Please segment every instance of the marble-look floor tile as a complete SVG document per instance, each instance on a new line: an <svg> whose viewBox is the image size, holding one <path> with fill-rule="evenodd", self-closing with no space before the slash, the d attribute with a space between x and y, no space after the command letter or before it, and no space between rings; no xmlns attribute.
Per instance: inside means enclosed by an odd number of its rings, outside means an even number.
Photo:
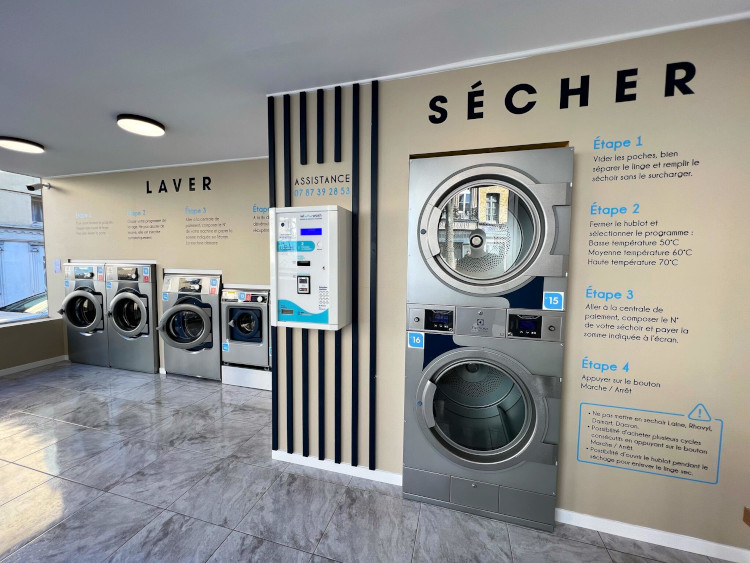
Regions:
<svg viewBox="0 0 750 563"><path fill-rule="evenodd" d="M588 544L556 537L554 535L527 528L512 525L508 525L508 529L514 563L538 563L542 561L552 563L568 563L572 561L579 563L612 563L606 549Z"/></svg>
<svg viewBox="0 0 750 563"><path fill-rule="evenodd" d="M206 475L220 460L211 456L194 452L179 450L173 450L161 456L153 462L117 484L110 492L153 505L166 508Z"/></svg>
<svg viewBox="0 0 750 563"><path fill-rule="evenodd" d="M127 400L153 404L166 394L183 386L177 383L158 380L145 383L141 385L116 394L116 397Z"/></svg>
<svg viewBox="0 0 750 563"><path fill-rule="evenodd" d="M106 493L101 496L14 554L6 561L11 562L43 561L47 563L60 562L102 561L111 555L144 527L160 513L162 509Z"/></svg>
<svg viewBox="0 0 750 563"><path fill-rule="evenodd" d="M109 417L95 424L94 427L103 430L125 436L131 436L142 433L162 422L173 414L172 410L160 406L128 401L126 401L127 404L121 409L114 408L109 411Z"/></svg>
<svg viewBox="0 0 750 563"><path fill-rule="evenodd" d="M192 418L206 423L213 422L232 413L238 405L224 402L221 397L220 393L214 393L194 404L176 410L175 412L186 413Z"/></svg>
<svg viewBox="0 0 750 563"><path fill-rule="evenodd" d="M470 562L499 561L511 563L512 559L506 523L427 504L422 504L420 513L418 531L414 548L413 561L429 563L435 561L455 562L462 561Z"/></svg>
<svg viewBox="0 0 750 563"><path fill-rule="evenodd" d="M216 392L216 388L209 388L186 385L181 385L180 387L159 396L148 403L157 404L166 407L176 409L196 403L206 398Z"/></svg>
<svg viewBox="0 0 750 563"><path fill-rule="evenodd" d="M70 404L70 401L74 401L80 397L81 393L70 390L43 386L39 386L38 388L28 393L15 397L4 403L5 409L17 410L50 418L64 413L75 408L75 404Z"/></svg>
<svg viewBox="0 0 750 563"><path fill-rule="evenodd" d="M56 418L59 420L92 428L107 420L116 413L126 409L134 403L121 399L93 395L88 395L81 398L77 407L71 411Z"/></svg>
<svg viewBox="0 0 750 563"><path fill-rule="evenodd" d="M660 563L652 559L648 559L634 555L624 553L611 550L607 550L613 562L614 563Z"/></svg>
<svg viewBox="0 0 750 563"><path fill-rule="evenodd" d="M358 477L352 477L348 485L350 487L379 493L398 498L402 498L402 487L400 486L364 478Z"/></svg>
<svg viewBox="0 0 750 563"><path fill-rule="evenodd" d="M256 434L236 449L232 455L244 463L266 467L270 467L279 470L283 470L288 464L288 463L272 459L272 446L271 431L270 427L265 427Z"/></svg>
<svg viewBox="0 0 750 563"><path fill-rule="evenodd" d="M601 547L605 547L598 532L595 530L584 528L567 524L556 522L554 532L551 532L554 536L570 540L582 542Z"/></svg>
<svg viewBox="0 0 750 563"><path fill-rule="evenodd" d="M53 478L0 507L0 560L15 551L89 503L102 494L101 491L57 478Z"/></svg>
<svg viewBox="0 0 750 563"><path fill-rule="evenodd" d="M653 559L665 563L709 563L708 557L676 549L613 535L602 532L600 534L605 545L610 550L635 555L648 559Z"/></svg>
<svg viewBox="0 0 750 563"><path fill-rule="evenodd" d="M180 440L174 442L175 447L183 448L198 451L219 457L225 457L231 454L249 439L260 431L261 427L252 425L244 420L231 420L219 419L219 420L201 427L200 429Z"/></svg>
<svg viewBox="0 0 750 563"><path fill-rule="evenodd" d="M209 560L209 563L227 563L241 561L264 563L309 563L311 554L235 531L230 534Z"/></svg>
<svg viewBox="0 0 750 563"><path fill-rule="evenodd" d="M344 474L317 468L291 463L287 465L284 471L288 473L293 473L307 477L324 481L339 485L346 486L351 482L351 476Z"/></svg>
<svg viewBox="0 0 750 563"><path fill-rule="evenodd" d="M248 401L253 397L258 395L259 390L245 387L223 384L218 392L220 393L223 402L231 404L240 405Z"/></svg>
<svg viewBox="0 0 750 563"><path fill-rule="evenodd" d="M315 552L326 557L345 562L361 560L363 554L372 561L411 562L419 514L419 503L348 487L343 500L335 512Z"/></svg>
<svg viewBox="0 0 750 563"><path fill-rule="evenodd" d="M173 511L226 527L234 529L266 490L280 475L276 470L244 464L232 458L227 458L216 466L201 480L168 508Z"/></svg>
<svg viewBox="0 0 750 563"><path fill-rule="evenodd" d="M0 505L4 504L32 489L38 485L51 479L50 475L9 463L7 463L0 468Z"/></svg>
<svg viewBox="0 0 750 563"><path fill-rule="evenodd" d="M709 559L711 562L712 563L732 563L730 561L714 557L709 557Z"/></svg>
<svg viewBox="0 0 750 563"><path fill-rule="evenodd" d="M46 447L85 429L79 426L53 420L48 423L31 427L21 432L0 440L0 458L9 461L14 461Z"/></svg>
<svg viewBox="0 0 750 563"><path fill-rule="evenodd" d="M312 552L322 536L328 522L347 489L337 485L293 474L282 474L235 529L239 531L305 551Z"/></svg>
<svg viewBox="0 0 750 563"><path fill-rule="evenodd" d="M53 475L58 475L67 469L79 464L122 441L124 437L113 434L91 429L86 429L20 459L15 463Z"/></svg>
<svg viewBox="0 0 750 563"><path fill-rule="evenodd" d="M142 439L173 447L184 443L194 436L201 434L203 428L212 422L212 420L193 417L191 413L180 409L173 411L171 415L145 432L140 436Z"/></svg>
<svg viewBox="0 0 750 563"><path fill-rule="evenodd" d="M29 429L33 427L37 427L41 425L52 425L51 419L46 418L22 412L11 412L0 417L0 440Z"/></svg>
<svg viewBox="0 0 750 563"><path fill-rule="evenodd" d="M60 475L64 478L79 482L103 490L109 490L120 482L154 461L169 450L166 446L130 438L113 446L82 464L65 471Z"/></svg>
<svg viewBox="0 0 750 563"><path fill-rule="evenodd" d="M270 395L267 396L262 393L268 393L264 391L259 391L258 394L252 397L242 404L243 406L255 408L265 410L270 412L272 409L272 400Z"/></svg>
<svg viewBox="0 0 750 563"><path fill-rule="evenodd" d="M268 390L258 390L256 396L260 398L271 399L272 395L272 392Z"/></svg>
<svg viewBox="0 0 750 563"><path fill-rule="evenodd" d="M249 423L258 426L265 426L271 423L271 411L254 406L245 404L241 405L236 405L232 412L227 414L224 418L231 420L245 420Z"/></svg>
<svg viewBox="0 0 750 563"><path fill-rule="evenodd" d="M207 560L228 536L231 530L168 511L164 511L120 548L109 561L114 562L151 561L173 561L182 563L191 562L201 563Z"/></svg>
<svg viewBox="0 0 750 563"><path fill-rule="evenodd" d="M333 560L316 554L311 557L310 562L311 563L340 563Z"/></svg>

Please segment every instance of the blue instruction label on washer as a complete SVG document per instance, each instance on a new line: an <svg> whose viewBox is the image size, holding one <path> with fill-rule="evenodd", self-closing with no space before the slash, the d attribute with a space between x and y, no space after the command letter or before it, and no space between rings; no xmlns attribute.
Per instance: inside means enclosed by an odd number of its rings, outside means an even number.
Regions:
<svg viewBox="0 0 750 563"><path fill-rule="evenodd" d="M411 348L424 349L424 333L418 332L408 332L408 347Z"/></svg>
<svg viewBox="0 0 750 563"><path fill-rule="evenodd" d="M543 310L557 310L561 311L564 310L564 292L549 292L545 291L543 294Z"/></svg>
<svg viewBox="0 0 750 563"><path fill-rule="evenodd" d="M229 351L229 344L227 343L223 343L222 346L222 351L226 352Z"/></svg>
<svg viewBox="0 0 750 563"><path fill-rule="evenodd" d="M163 294L162 292L162 299L163 301L167 301L168 299L168 293L164 292Z"/></svg>

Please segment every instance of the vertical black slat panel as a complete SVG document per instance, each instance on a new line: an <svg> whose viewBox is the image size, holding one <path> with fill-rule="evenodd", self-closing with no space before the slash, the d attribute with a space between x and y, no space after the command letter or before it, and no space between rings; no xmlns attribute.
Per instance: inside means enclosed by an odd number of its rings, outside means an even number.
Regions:
<svg viewBox="0 0 750 563"><path fill-rule="evenodd" d="M300 165L306 165L308 160L307 153L307 97L306 92L301 92L299 97L300 105Z"/></svg>
<svg viewBox="0 0 750 563"><path fill-rule="evenodd" d="M335 99L334 122L334 162L341 162L342 155L341 154L342 126L342 88L338 85L335 89Z"/></svg>
<svg viewBox="0 0 750 563"><path fill-rule="evenodd" d="M309 352L309 331L306 329L302 329L302 348L301 352L302 356L302 442L303 456L309 457L309 360L308 356Z"/></svg>
<svg viewBox="0 0 750 563"><path fill-rule="evenodd" d="M287 421L287 453L293 453L294 447L293 440L294 436L293 429L293 374L293 330L290 328L285 328L286 367L286 399Z"/></svg>
<svg viewBox="0 0 750 563"><path fill-rule="evenodd" d="M335 395L334 418L334 459L335 463L341 463L341 421L342 415L341 392L341 357L342 353L341 342L341 330L336 330L334 336L335 355L334 359L335 363L334 368L334 391Z"/></svg>
<svg viewBox="0 0 750 563"><path fill-rule="evenodd" d="M275 100L272 96L267 99L268 113L267 117L268 137L269 167L269 207L275 207L276 203L276 161L275 138ZM278 367L275 357L277 342L277 328L272 326L271 333L271 365L272 387L272 449L277 451L279 442L278 429Z"/></svg>
<svg viewBox="0 0 750 563"><path fill-rule="evenodd" d="M370 303L369 336L369 450L368 461L370 470L374 470L376 466L376 383L377 321L377 250L378 206L378 147L379 139L378 135L379 111L379 81L373 81L371 88L371 165L370 176L371 202L370 209L371 216L370 273Z"/></svg>
<svg viewBox="0 0 750 563"><path fill-rule="evenodd" d="M287 434L287 449L288 453L293 453L293 373L293 332L291 328L286 328L285 333L286 362ZM287 207L291 206L291 102L290 95L286 94L283 98L283 123L284 169L284 205Z"/></svg>
<svg viewBox="0 0 750 563"><path fill-rule="evenodd" d="M324 118L325 114L324 109L324 89L318 89L316 98L317 102L317 163L322 164L324 161Z"/></svg>
<svg viewBox="0 0 750 563"><path fill-rule="evenodd" d="M326 331L317 331L318 345L318 429L319 451L318 456L320 460L325 460L325 339Z"/></svg>
<svg viewBox="0 0 750 563"><path fill-rule="evenodd" d="M359 141L360 131L360 84L353 84L352 177L352 298L352 396L351 401L352 421L351 462L352 466L358 466L359 406L359 332L358 320L359 298L359 186L360 170L359 153L360 145Z"/></svg>

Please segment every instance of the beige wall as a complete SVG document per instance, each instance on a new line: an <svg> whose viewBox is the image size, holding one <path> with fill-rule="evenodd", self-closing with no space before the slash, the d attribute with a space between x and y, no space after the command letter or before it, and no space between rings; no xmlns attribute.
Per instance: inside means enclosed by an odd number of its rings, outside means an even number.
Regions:
<svg viewBox="0 0 750 563"><path fill-rule="evenodd" d="M63 274L53 272L54 260L83 259L120 260L153 259L157 261L157 291L161 290L163 268L222 269L224 283L268 284L270 279L267 222L267 212L253 212L253 206L264 208L268 206L268 159L242 161L51 179L52 190L45 190L44 203L49 302L53 317L64 296ZM208 244L192 244L198 239L187 239L187 219L218 218L219 227L210 227ZM211 178L208 190L203 190L203 177ZM158 193L162 179L167 193ZM190 178L194 178L194 191L190 191ZM174 183L179 185L181 191L175 192ZM147 193L146 181L152 194Z"/></svg>
<svg viewBox="0 0 750 563"><path fill-rule="evenodd" d="M59 319L54 320L44 320L4 326L0 328L0 371L66 355L63 334L63 322Z"/></svg>

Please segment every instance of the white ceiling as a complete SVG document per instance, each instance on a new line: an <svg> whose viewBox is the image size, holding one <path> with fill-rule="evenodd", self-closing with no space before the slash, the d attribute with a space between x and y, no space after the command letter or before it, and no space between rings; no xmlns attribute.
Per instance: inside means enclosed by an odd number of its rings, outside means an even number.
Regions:
<svg viewBox="0 0 750 563"><path fill-rule="evenodd" d="M51 176L266 156L266 94L408 73L461 62L583 42L607 40L623 34L658 32L660 28L750 17L750 0L471 0L357 0L1 0L0 5L0 135L31 139L48 147L45 155L25 155L0 149L0 169L38 176ZM157 139L137 137L115 127L114 118L119 113L137 113L165 123L168 135Z"/></svg>

